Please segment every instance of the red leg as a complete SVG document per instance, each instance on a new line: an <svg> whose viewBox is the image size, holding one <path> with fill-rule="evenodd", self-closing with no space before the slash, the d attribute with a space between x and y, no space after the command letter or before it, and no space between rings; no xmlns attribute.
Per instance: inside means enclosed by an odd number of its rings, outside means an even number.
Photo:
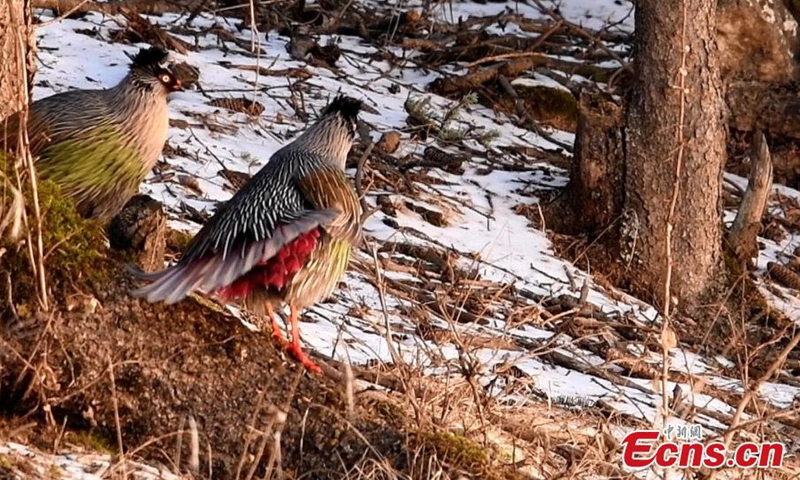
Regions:
<svg viewBox="0 0 800 480"><path fill-rule="evenodd" d="M287 341L285 337L277 320L277 316L272 305L267 302L266 308L270 319L272 330L272 337L282 346L286 345Z"/></svg>
<svg viewBox="0 0 800 480"><path fill-rule="evenodd" d="M299 313L297 308L293 306L290 306L291 313L290 317L291 329L291 342L287 346L287 351L291 354L307 369L313 372L321 373L322 369L308 357L302 349L300 343L299 320Z"/></svg>

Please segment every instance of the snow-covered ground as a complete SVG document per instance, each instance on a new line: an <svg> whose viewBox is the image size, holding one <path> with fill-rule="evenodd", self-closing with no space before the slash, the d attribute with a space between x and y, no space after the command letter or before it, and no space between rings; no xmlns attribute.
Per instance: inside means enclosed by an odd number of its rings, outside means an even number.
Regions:
<svg viewBox="0 0 800 480"><path fill-rule="evenodd" d="M660 329L655 309L619 291L603 288L587 273L555 255L550 239L515 210L520 205L536 205L536 194L567 184L566 172L547 163L546 158L524 157L525 169L501 168L511 146L557 151L558 146L482 106L473 105L461 110L455 126L469 130L461 145L441 147L467 157L461 175L434 168L414 177L412 194L384 186L370 189L366 199L374 207L380 194L397 206L394 216L379 210L365 224L367 239L334 302L320 304L307 314L303 328L305 341L317 352L353 363L392 362L392 348L407 362L435 374L458 374L460 360L474 360L487 394L520 404L535 399L567 406L600 404L630 418L658 425L661 386L657 378L631 377L630 370L585 348L601 339L575 338L557 330L542 312L541 299L565 295L579 298L585 280L589 287L587 303L619 322ZM149 19L158 25L186 27L181 38L196 48L185 55L173 53L174 59L199 68L201 90L177 93L170 104L172 121L165 165L149 177L140 190L163 202L171 212L173 227L193 231L200 226L184 219L182 205L209 212L234 191L219 171L226 169L254 174L274 152L305 126L291 104L300 97L311 119L338 91L362 99L378 113L363 113L376 142L384 132L406 129L406 99L428 99L430 110L442 116L455 102L426 92L426 86L441 74L409 64L398 65L367 55L378 50L355 37L332 36L343 52L335 71L292 59L286 48L289 39L274 32L260 32L255 42L263 52L257 56L250 52L251 30L235 28L236 20L201 15L186 26L186 18L170 14ZM71 89L111 87L126 74L127 56L142 46L109 43L110 34L123 20L92 13L79 20L48 21L49 12L40 12L45 23L36 29L39 63L35 99ZM700 423L707 437L723 433L736 408L721 392L742 393L742 381L729 376L731 358L707 358L676 346L670 352L670 370L685 383L667 385L670 393L678 386L695 412L693 418L671 418L673 424ZM632 31L632 6L626 1L563 0L557 6L566 19L596 30L614 22L620 31ZM436 6L437 19L449 22L507 12L538 19L544 15L533 3L451 1ZM420 278L426 262L386 245L417 245L446 256L452 267L470 274L455 285L435 275ZM654 342L628 341L613 336L603 339L647 370L661 371L661 352L652 348ZM763 400L777 409L792 408L800 387L767 382L760 393ZM210 105L212 99L243 97L262 103L266 110L257 118ZM758 261L759 273L782 252L791 252L800 241L790 234L780 245L766 239ZM403 132L401 147L393 156L418 158L435 139L411 141ZM418 328L420 309L432 329L455 333L446 340L432 340ZM783 298L775 297L775 304L796 318L800 304L789 291L783 291ZM465 348L452 338L496 339L501 346ZM488 289L497 293L481 312L467 305L471 297L485 299ZM299 68L311 74L307 79L291 78L276 72ZM445 222L430 223L423 211L441 212ZM572 133L549 131L553 138L572 144ZM550 79L532 72L526 82L547 83ZM441 305L435 308L419 308L420 297ZM800 192L777 186L783 195L800 198ZM190 189L180 176L197 179ZM728 175L734 184L745 180ZM414 3L401 2L404 10ZM626 428L615 432L621 439Z"/></svg>
<svg viewBox="0 0 800 480"><path fill-rule="evenodd" d="M109 454L103 454L95 452L77 453L65 450L56 454L49 454L25 445L10 442L6 444L0 444L0 456L4 461L0 473L5 474L4 469L10 469L21 464L25 466L19 470L25 472L25 479L49 479L53 478L81 480L98 480L122 474L123 470L133 478L144 480L178 480L182 477L173 474L166 470L130 460L126 461L124 467ZM14 475L2 478L14 479Z"/></svg>

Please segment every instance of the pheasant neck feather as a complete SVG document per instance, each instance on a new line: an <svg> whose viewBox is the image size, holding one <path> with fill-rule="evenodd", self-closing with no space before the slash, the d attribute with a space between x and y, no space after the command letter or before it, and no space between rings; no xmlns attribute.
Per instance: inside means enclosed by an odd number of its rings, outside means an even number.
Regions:
<svg viewBox="0 0 800 480"><path fill-rule="evenodd" d="M324 116L304 132L291 144L281 150L303 150L317 155L343 171L345 167L347 156L355 137L354 126L338 114L332 114Z"/></svg>
<svg viewBox="0 0 800 480"><path fill-rule="evenodd" d="M151 170L162 151L167 138L169 123L169 114L167 102L168 93L165 88L154 79L154 84L147 88L143 88L137 81L131 73L119 84L109 91L113 99L112 105L118 105L118 120L120 124L126 126L131 147L138 148L142 155L144 175Z"/></svg>

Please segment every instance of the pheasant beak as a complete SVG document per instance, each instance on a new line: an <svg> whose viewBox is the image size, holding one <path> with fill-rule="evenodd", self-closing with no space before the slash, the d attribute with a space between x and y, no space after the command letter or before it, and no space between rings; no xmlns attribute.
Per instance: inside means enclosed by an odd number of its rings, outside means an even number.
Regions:
<svg viewBox="0 0 800 480"><path fill-rule="evenodd" d="M184 88L180 79L175 79L175 82L173 86L173 91L184 91Z"/></svg>

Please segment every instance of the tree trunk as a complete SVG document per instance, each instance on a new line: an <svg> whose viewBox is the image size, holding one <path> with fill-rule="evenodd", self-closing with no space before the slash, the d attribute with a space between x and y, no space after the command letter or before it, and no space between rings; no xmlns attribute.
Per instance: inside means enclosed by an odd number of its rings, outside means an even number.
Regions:
<svg viewBox="0 0 800 480"><path fill-rule="evenodd" d="M685 304L692 305L713 286L720 270L722 229L721 214L721 180L726 151L727 133L723 116L724 103L714 37L716 0L684 0L679 4L657 0L640 0L636 8L635 63L636 75L627 114L625 204L626 219L623 226L624 240L639 287L652 294L658 304L663 299L669 257L672 263L670 296ZM678 190L673 217L670 213L677 178ZM667 224L672 223L671 248L667 248ZM685 50L685 77L681 81L682 59Z"/></svg>
<svg viewBox="0 0 800 480"><path fill-rule="evenodd" d="M782 2L773 0L718 0L716 30L716 40L720 53L720 72L726 84L737 81L753 81L771 84L784 84L796 78L796 64L794 57L797 47L797 24L790 12Z"/></svg>
<svg viewBox="0 0 800 480"><path fill-rule="evenodd" d="M593 236L599 234L618 218L622 208L624 196L624 137L623 132L624 116L622 108L613 102L609 95L585 88L580 94L574 158L569 183L557 199L544 207L547 227L566 234L586 233Z"/></svg>
<svg viewBox="0 0 800 480"><path fill-rule="evenodd" d="M31 57L26 53L21 53L21 44L25 51L30 44L29 11L28 2L17 0L0 0L0 60L0 113L0 120L17 111L22 109L26 95L28 84L25 74L25 68ZM33 73L31 69L29 76Z"/></svg>

